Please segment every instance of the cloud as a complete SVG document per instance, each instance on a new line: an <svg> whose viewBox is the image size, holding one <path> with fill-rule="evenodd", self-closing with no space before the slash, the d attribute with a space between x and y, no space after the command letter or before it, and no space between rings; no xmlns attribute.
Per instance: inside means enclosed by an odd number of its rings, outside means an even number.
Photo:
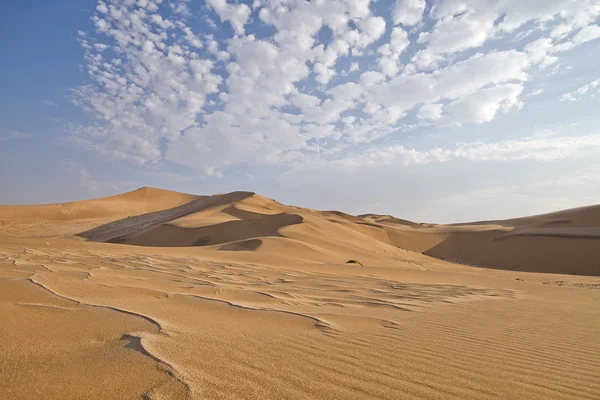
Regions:
<svg viewBox="0 0 600 400"><path fill-rule="evenodd" d="M417 114L417 118L421 119L432 120L438 120L442 117L443 104L438 104L434 103L432 104L425 104L421 106Z"/></svg>
<svg viewBox="0 0 600 400"><path fill-rule="evenodd" d="M384 74L391 77L395 76L399 71L399 60L402 53L408 48L410 43L407 32L400 28L396 27L392 29L390 42L383 45L378 48L378 52L381 56L378 61L382 72Z"/></svg>
<svg viewBox="0 0 600 400"><path fill-rule="evenodd" d="M598 37L597 26L591 25L600 14L600 8L595 0L552 0L524 3L519 0L446 0L438 2L432 10L431 17L436 22L431 32L422 32L419 37L419 43L426 44L426 48L418 52L411 61L420 68L431 68L446 60L447 56L470 49L482 47L489 40L512 34L528 22L536 24L538 30L544 30L545 24L554 24L551 37L560 38L577 29L583 28L569 45L578 45Z"/></svg>
<svg viewBox="0 0 600 400"><path fill-rule="evenodd" d="M51 100L43 100L42 104L43 103L46 106L51 107L55 107L59 105L55 102Z"/></svg>
<svg viewBox="0 0 600 400"><path fill-rule="evenodd" d="M432 32L424 32L419 35L418 43L426 45L425 49L418 52L411 61L423 68L427 68L443 60L443 55L450 54L473 48L480 47L487 40L491 37L494 30L494 20L489 16L482 18L477 14L468 12L459 16L448 15L444 18L437 21Z"/></svg>
<svg viewBox="0 0 600 400"><path fill-rule="evenodd" d="M589 25L580 30L577 34L573 37L572 42L576 44L581 44L600 38L600 26L596 25Z"/></svg>
<svg viewBox="0 0 600 400"><path fill-rule="evenodd" d="M182 131L196 124L196 118L204 105L209 94L217 92L222 81L222 77L211 72L218 62L212 54L208 57L203 57L197 52L201 37L194 35L175 9L169 18L156 14L157 3L148 1L144 7L135 5L131 2L115 1L103 12L105 3L99 2L99 13L93 17L99 35L95 40L100 41L114 52L112 57L82 39L90 84L73 90L73 102L89 112L94 119L90 125L72 127L72 141L87 149L140 163L160 161L160 138L177 137Z"/></svg>
<svg viewBox="0 0 600 400"><path fill-rule="evenodd" d="M229 21L234 31L239 35L244 34L244 26L247 22L251 12L251 10L246 4L230 4L225 0L207 0L207 2L215 11L219 16L222 21Z"/></svg>
<svg viewBox="0 0 600 400"><path fill-rule="evenodd" d="M534 90L527 94L528 97L531 97L540 95L544 93L544 89L542 88L541 88Z"/></svg>
<svg viewBox="0 0 600 400"><path fill-rule="evenodd" d="M551 161L566 158L580 153L594 154L600 150L600 133L591 135L554 137L535 136L494 142L487 142L477 141L457 144L453 147L437 147L426 150L421 150L414 148L408 148L402 145L391 145L384 147L373 147L340 159L310 165L311 168L321 168L326 171L334 167L347 170L367 166L401 165L399 166L421 165L435 163L444 163L458 160L481 161L501 161L524 160ZM300 170L306 166L300 166Z"/></svg>
<svg viewBox="0 0 600 400"><path fill-rule="evenodd" d="M490 122L500 110L506 112L513 108L518 108L523 105L518 99L524 88L522 84L506 84L480 90L471 94L454 101L444 108L445 113L449 115L449 121L457 124L461 124L466 122L479 123Z"/></svg>
<svg viewBox="0 0 600 400"><path fill-rule="evenodd" d="M533 65L527 53L510 50L511 51L493 52L485 54L478 53L467 59L459 62L430 74L426 73L404 74L387 81L381 79L375 82L362 85L364 90L364 98L370 103L380 105L383 110L390 109L396 109L405 112L422 103L435 103L441 100L453 100L460 104L467 104L469 98L473 97L475 92L481 91L486 88L479 96L484 97L499 90L504 91L502 84L513 81L524 81L528 79L527 69ZM464 121L457 120L455 123L472 122L472 115L456 113L457 117L462 114L468 119ZM496 91L486 86L500 85Z"/></svg>
<svg viewBox="0 0 600 400"><path fill-rule="evenodd" d="M587 95L594 97L600 93L600 78L582 86L574 91L563 94L560 98L560 102L569 101L574 102L579 100Z"/></svg>
<svg viewBox="0 0 600 400"><path fill-rule="evenodd" d="M141 165L173 161L216 176L230 166L247 164L289 167L319 158L334 159L358 146L368 146L376 141L392 137L413 117L435 126L489 123L500 114L519 110L527 99L522 88L550 65L557 65L562 53L597 37L597 19L600 9L593 0L553 0L525 3L515 0L441 0L431 4L421 0L396 1L391 15L381 14L372 0L253 2L252 8L239 1L207 0L205 8L192 2L172 0L166 8L164 1L99 0L92 16L95 30L79 36L89 82L72 90L72 101L90 115L87 124L69 124L69 142L100 155ZM203 17L228 28L211 27L208 23L192 26L190 17L204 12ZM509 50L506 45L519 37L519 45ZM522 35L525 28L539 33Z"/></svg>
<svg viewBox="0 0 600 400"><path fill-rule="evenodd" d="M392 18L394 25L402 24L405 26L413 26L420 22L424 11L426 6L425 0L396 0Z"/></svg>

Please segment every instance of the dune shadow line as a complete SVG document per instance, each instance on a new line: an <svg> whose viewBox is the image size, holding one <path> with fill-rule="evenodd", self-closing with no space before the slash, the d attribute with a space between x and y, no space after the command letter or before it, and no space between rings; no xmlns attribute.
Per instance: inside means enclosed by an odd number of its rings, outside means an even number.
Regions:
<svg viewBox="0 0 600 400"><path fill-rule="evenodd" d="M190 214L229 203L234 202L241 201L254 195L254 192L234 192L222 195L216 195L197 199L176 207L164 210L123 218L77 234L76 236L84 238L91 241L104 242L108 242L147 230L153 227Z"/></svg>

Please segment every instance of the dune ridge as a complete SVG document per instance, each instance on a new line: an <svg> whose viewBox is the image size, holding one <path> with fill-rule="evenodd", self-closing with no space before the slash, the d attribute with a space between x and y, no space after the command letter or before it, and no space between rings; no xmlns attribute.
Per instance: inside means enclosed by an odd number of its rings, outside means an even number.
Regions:
<svg viewBox="0 0 600 400"><path fill-rule="evenodd" d="M171 208L196 199L200 196L176 192L149 187L143 187L133 191L108 197L53 204L26 205L0 206L0 220L37 220L41 219L52 220L63 220L88 219L137 215Z"/></svg>
<svg viewBox="0 0 600 400"><path fill-rule="evenodd" d="M199 198L198 196L149 187L143 187L133 191L108 197L86 200L52 204L0 206L0 236L43 237L71 236L118 219L159 211L179 206Z"/></svg>

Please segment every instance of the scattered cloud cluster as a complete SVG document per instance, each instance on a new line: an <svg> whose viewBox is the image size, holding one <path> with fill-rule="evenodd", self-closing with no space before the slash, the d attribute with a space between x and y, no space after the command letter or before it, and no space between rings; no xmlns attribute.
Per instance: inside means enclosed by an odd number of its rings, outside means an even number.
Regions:
<svg viewBox="0 0 600 400"><path fill-rule="evenodd" d="M517 139L505 140L489 143L480 141L465 143L459 143L455 146L450 148L438 147L426 150L420 150L399 145L388 146L384 148L378 147L370 148L352 156L329 162L332 165L340 165L350 167L359 167L377 164L390 164L405 165L426 164L434 162L446 162L455 160L488 161L523 160L530 159L540 161L551 161L567 157L575 153L586 152L592 154L600 152L600 134L593 135L573 136L553 136L539 135Z"/></svg>
<svg viewBox="0 0 600 400"><path fill-rule="evenodd" d="M577 139L598 144L593 138L508 141L489 146L481 143L455 147L451 150L436 149L420 152L399 146L377 147L376 140L395 134L406 123L445 125L483 124L524 105L524 84L541 71L558 62L561 53L600 37L600 4L595 0L550 0L530 2L519 0L396 0L390 11L369 0L335 0L327 1L281 0L257 1L250 5L226 0L209 0L195 11L192 3L182 0L100 0L93 15L94 32L79 32L89 83L73 91L73 101L92 115L94 121L85 125L71 125L70 142L107 156L143 164L167 160L205 171L207 175L219 175L222 168L237 164L275 165L305 163L316 158L338 160L360 146L370 146L366 159L381 160L400 156L412 163L455 158L477 159L482 156L509 159L513 157L552 158L573 150L565 149L565 141L579 149ZM206 23L199 26L190 22L193 14L203 14Z"/></svg>
<svg viewBox="0 0 600 400"><path fill-rule="evenodd" d="M600 79L597 79L571 92L563 94L560 99L562 101L569 101L574 102L580 99L584 96L589 96L594 97L600 93Z"/></svg>

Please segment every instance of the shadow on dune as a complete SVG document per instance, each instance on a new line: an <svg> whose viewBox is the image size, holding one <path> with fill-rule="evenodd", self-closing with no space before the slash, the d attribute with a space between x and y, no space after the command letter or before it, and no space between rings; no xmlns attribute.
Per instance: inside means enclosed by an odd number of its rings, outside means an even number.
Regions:
<svg viewBox="0 0 600 400"><path fill-rule="evenodd" d="M171 247L206 246L227 244L219 249L226 250L251 251L257 249L262 243L259 237L272 236L280 236L279 231L283 227L302 223L303 219L300 215L284 213L274 214L264 214L240 209L234 204L254 195L250 192L235 192L223 195L217 195L192 201L181 206L157 212L127 218L112 222L82 233L78 235L89 240L140 246ZM171 222L176 219L232 203L234 203L220 212L238 219L205 226L195 227L180 227Z"/></svg>
<svg viewBox="0 0 600 400"><path fill-rule="evenodd" d="M423 254L453 262L457 262L475 266L517 271L583 275L600 276L600 238L581 238L550 236L526 236L522 235L506 236L498 232L477 232L475 233L455 233L450 235L444 240L423 252Z"/></svg>
<svg viewBox="0 0 600 400"><path fill-rule="evenodd" d="M144 246L171 247L208 246L248 240L268 236L280 236L279 231L283 227L302 223L303 219L300 215L282 213L284 214L268 215L258 214L261 218L255 216L251 219L229 221L207 226L194 228L186 228L168 224L158 226L131 237L122 237L109 240L108 242ZM261 244L255 241L244 244L232 245L229 249L244 250L254 250ZM220 248L224 250L228 248Z"/></svg>
<svg viewBox="0 0 600 400"><path fill-rule="evenodd" d="M254 195L252 192L233 192L227 194L210 196L197 199L176 207L159 211L123 218L77 234L77 236L93 241L106 242L137 233L184 216L211 208L234 202L241 201Z"/></svg>
<svg viewBox="0 0 600 400"><path fill-rule="evenodd" d="M229 243L224 244L223 246L219 247L219 250L228 251L253 251L257 249L262 245L263 241L260 239L248 239L250 240L245 240Z"/></svg>

